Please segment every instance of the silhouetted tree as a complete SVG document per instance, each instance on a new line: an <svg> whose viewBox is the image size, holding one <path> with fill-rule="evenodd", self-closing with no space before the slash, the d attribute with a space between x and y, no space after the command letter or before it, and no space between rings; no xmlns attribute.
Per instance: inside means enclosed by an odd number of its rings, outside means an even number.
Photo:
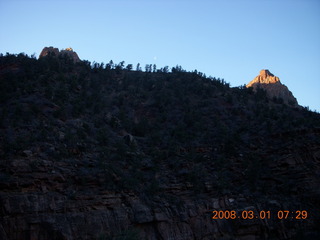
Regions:
<svg viewBox="0 0 320 240"><path fill-rule="evenodd" d="M131 71L133 69L133 65L132 64L128 64L126 67L127 70Z"/></svg>
<svg viewBox="0 0 320 240"><path fill-rule="evenodd" d="M126 61L121 61L117 66L118 68L122 70L124 68L125 62Z"/></svg>
<svg viewBox="0 0 320 240"><path fill-rule="evenodd" d="M138 63L136 67L136 71L141 71L140 63Z"/></svg>
<svg viewBox="0 0 320 240"><path fill-rule="evenodd" d="M106 63L106 69L109 70L113 68L114 64L112 60L111 59L107 65Z"/></svg>
<svg viewBox="0 0 320 240"><path fill-rule="evenodd" d="M172 72L185 72L185 70L183 70L183 69L180 65L176 65L176 67L172 67Z"/></svg>
<svg viewBox="0 0 320 240"><path fill-rule="evenodd" d="M145 69L146 72L151 72L152 70L152 64L146 64Z"/></svg>

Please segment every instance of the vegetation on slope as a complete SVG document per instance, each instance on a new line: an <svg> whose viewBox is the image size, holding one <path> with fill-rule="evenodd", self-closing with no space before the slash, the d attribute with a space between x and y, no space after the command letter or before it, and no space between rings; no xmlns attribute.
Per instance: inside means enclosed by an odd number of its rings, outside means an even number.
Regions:
<svg viewBox="0 0 320 240"><path fill-rule="evenodd" d="M264 146L272 143L274 137L278 134L316 128L320 126L319 114L300 108L293 108L283 104L279 99L269 100L263 90L256 93L244 87L230 88L229 84L218 78L208 78L202 73L185 71L180 67L156 69L156 66L147 65L144 73L138 66L136 71L132 71L132 65L124 66L124 62L117 64L110 63L106 65L84 61L77 63L66 57L55 57L49 56L38 59L21 54L17 55L8 54L0 57L0 104L1 160L4 163L20 155L30 155L53 160L79 163L78 173L84 186L94 176L101 178L101 187L111 190L129 189L142 192L149 196L161 190L163 186L174 179L191 185L194 191L198 193L205 192L207 184L212 184L216 190L220 192L254 190L261 188L262 180L270 173L266 168L271 160L265 156Z"/></svg>

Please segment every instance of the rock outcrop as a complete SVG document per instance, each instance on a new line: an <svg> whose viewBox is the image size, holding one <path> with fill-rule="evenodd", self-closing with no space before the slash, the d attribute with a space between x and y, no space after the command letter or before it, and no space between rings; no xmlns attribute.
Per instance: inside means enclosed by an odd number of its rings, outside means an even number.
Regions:
<svg viewBox="0 0 320 240"><path fill-rule="evenodd" d="M59 54L59 49L57 48L55 48L51 46L52 47L47 47L43 48L43 49L40 54L39 57L39 58L42 57L50 55L54 56L58 56Z"/></svg>
<svg viewBox="0 0 320 240"><path fill-rule="evenodd" d="M280 79L276 76L273 75L269 70L265 69L266 70L261 70L259 75L246 85L247 89L248 88L252 86L255 92L258 88L266 90L267 95L271 98L282 99L284 103L290 105L294 106L298 106L298 103L296 99L293 95L291 91L286 86L280 82Z"/></svg>
<svg viewBox="0 0 320 240"><path fill-rule="evenodd" d="M78 62L81 61L77 53L72 50L74 49L70 48L67 48L63 50L59 51L59 49L51 46L52 47L45 47L41 52L39 56L39 58L50 55L53 56L64 56L66 55L72 59L73 59L74 62Z"/></svg>

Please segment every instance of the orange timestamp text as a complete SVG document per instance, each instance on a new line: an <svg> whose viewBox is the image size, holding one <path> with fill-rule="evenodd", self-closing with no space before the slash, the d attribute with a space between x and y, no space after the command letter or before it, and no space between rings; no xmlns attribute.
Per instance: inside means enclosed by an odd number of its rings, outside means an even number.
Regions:
<svg viewBox="0 0 320 240"><path fill-rule="evenodd" d="M269 219L274 218L282 220L283 219L293 219L300 220L307 219L308 217L308 212L305 210L298 210L294 211L284 210L280 210L273 213L270 211L260 210L262 211L245 210L241 211L229 210L216 210L212 211L213 214L212 219Z"/></svg>

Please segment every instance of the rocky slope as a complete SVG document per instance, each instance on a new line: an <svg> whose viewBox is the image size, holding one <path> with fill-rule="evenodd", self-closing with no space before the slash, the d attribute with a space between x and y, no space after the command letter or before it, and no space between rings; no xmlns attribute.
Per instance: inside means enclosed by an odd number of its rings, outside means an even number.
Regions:
<svg viewBox="0 0 320 240"><path fill-rule="evenodd" d="M231 88L220 79L203 77L200 73L191 73L180 70L170 73L159 71L151 73L123 69L122 64L103 67L97 64L92 67L88 62L75 62L50 56L36 60L20 54L1 56L0 63L0 239L8 240L95 239L163 239L167 240L214 239L319 239L320 189L320 115L302 108L295 108L271 99L262 92L255 92L250 88ZM225 219L212 219L215 211L236 211L239 216L250 211L256 214L252 219ZM278 219L278 212L290 210L288 218ZM257 217L263 211L270 211L270 219ZM303 210L308 212L306 219L300 214Z"/></svg>
<svg viewBox="0 0 320 240"><path fill-rule="evenodd" d="M298 106L298 103L296 99L293 95L291 91L283 84L281 83L279 78L275 76L267 70L261 70L258 76L256 77L250 82L245 86L250 87L254 87L252 88L256 91L259 87L260 88L266 91L270 98L276 98L281 99L287 104L294 106Z"/></svg>

